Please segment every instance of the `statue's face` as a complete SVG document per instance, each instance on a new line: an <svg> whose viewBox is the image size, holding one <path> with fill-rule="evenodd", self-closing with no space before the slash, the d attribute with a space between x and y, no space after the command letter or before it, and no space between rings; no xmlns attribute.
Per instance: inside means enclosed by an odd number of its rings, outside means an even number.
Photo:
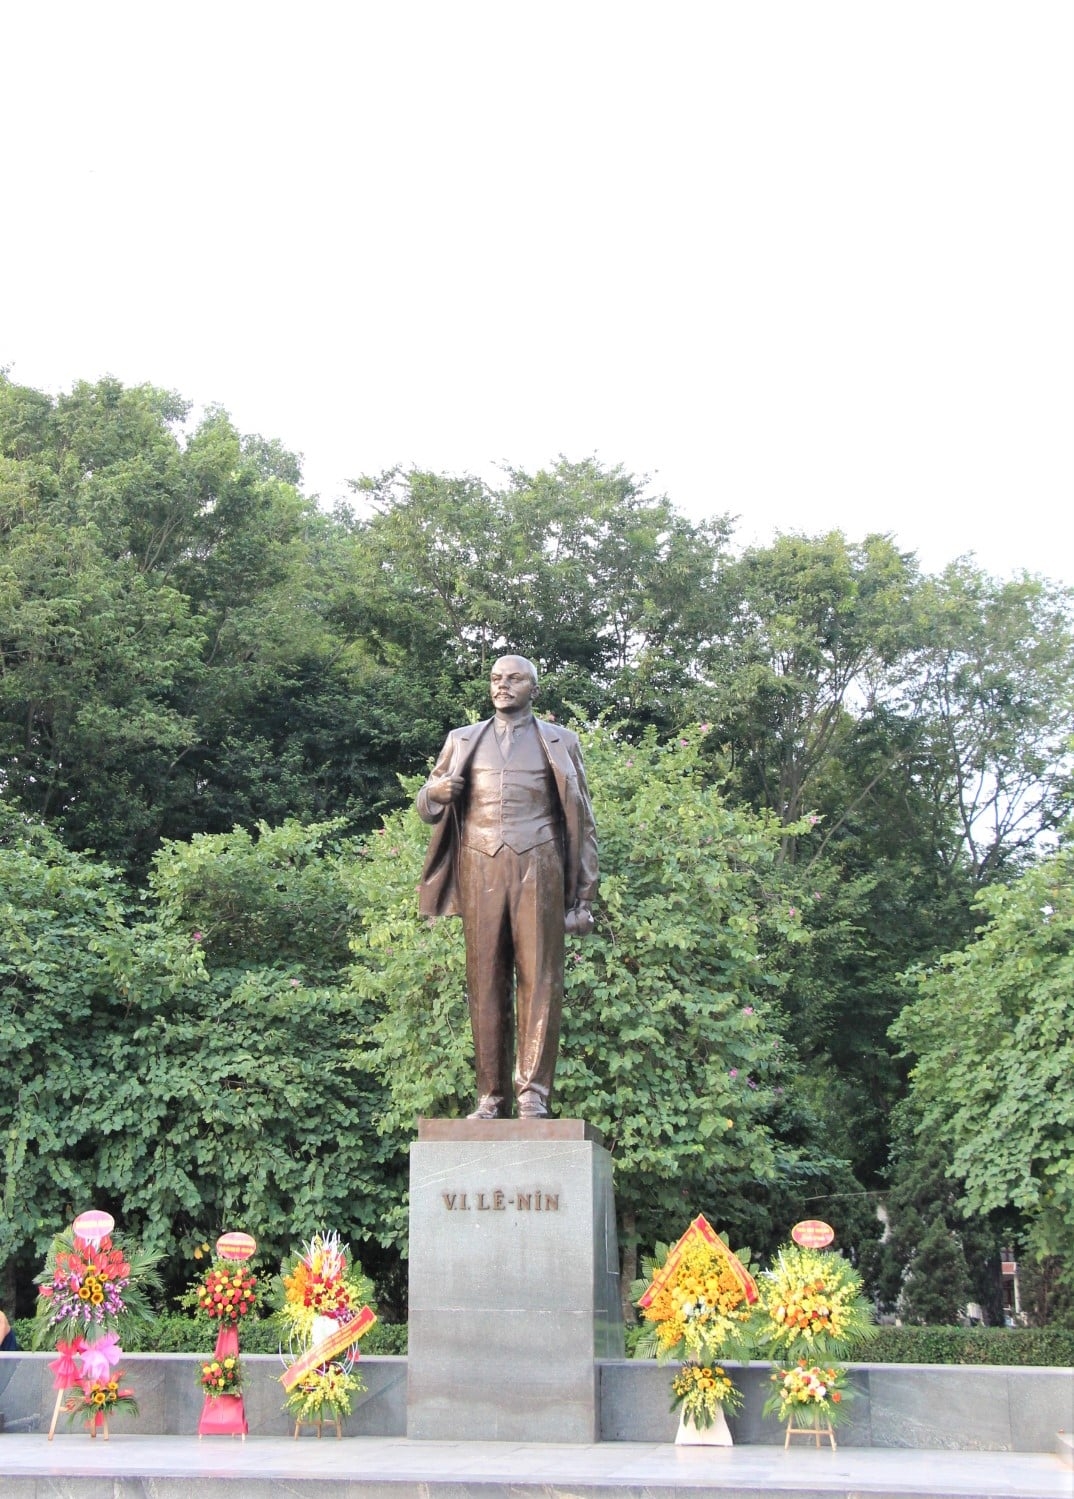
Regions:
<svg viewBox="0 0 1074 1499"><path fill-rule="evenodd" d="M522 713L529 709L537 694L537 687L530 662L518 656L507 656L494 663L491 674L490 689L493 705L499 713L508 715Z"/></svg>

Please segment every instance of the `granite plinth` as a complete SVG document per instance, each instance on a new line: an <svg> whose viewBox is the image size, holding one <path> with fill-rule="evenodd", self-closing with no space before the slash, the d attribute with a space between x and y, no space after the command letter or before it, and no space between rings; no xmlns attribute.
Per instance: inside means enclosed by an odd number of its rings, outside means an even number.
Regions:
<svg viewBox="0 0 1074 1499"><path fill-rule="evenodd" d="M411 1151L407 1433L409 1438L514 1441L594 1442L600 1433L597 1359L622 1356L623 1341L611 1158L582 1120L464 1121L427 1121Z"/></svg>

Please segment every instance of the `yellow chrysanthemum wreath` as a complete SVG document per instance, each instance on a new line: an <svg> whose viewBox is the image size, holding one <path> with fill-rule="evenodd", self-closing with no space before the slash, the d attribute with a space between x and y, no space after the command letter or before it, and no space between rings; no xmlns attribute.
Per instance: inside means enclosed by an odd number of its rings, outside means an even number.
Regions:
<svg viewBox="0 0 1074 1499"><path fill-rule="evenodd" d="M749 1315L749 1306L741 1283L728 1267L722 1255L707 1243L697 1240L684 1249L676 1275L657 1293L642 1313L645 1320L655 1325L657 1356L661 1358L702 1358L722 1351L738 1340Z"/></svg>
<svg viewBox="0 0 1074 1499"><path fill-rule="evenodd" d="M656 1357L661 1363L677 1359L711 1365L718 1357L748 1357L750 1306L758 1298L755 1284L747 1268L748 1250L734 1254L703 1218L697 1218L673 1249L658 1245L653 1259L642 1262L647 1279L633 1288L643 1319L653 1327L638 1341L637 1357Z"/></svg>

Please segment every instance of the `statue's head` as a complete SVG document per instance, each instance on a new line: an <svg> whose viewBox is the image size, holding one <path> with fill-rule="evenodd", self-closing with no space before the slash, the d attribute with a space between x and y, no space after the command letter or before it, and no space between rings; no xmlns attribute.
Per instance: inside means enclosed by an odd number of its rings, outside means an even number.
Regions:
<svg viewBox="0 0 1074 1499"><path fill-rule="evenodd" d="M538 693L538 680L536 668L528 659L515 655L500 657L492 666L490 681L490 691L494 707L502 714L522 713L530 709Z"/></svg>

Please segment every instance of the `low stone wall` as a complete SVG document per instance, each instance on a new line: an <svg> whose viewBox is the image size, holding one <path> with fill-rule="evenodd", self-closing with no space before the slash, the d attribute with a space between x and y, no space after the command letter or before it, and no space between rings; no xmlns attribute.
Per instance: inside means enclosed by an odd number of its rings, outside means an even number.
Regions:
<svg viewBox="0 0 1074 1499"><path fill-rule="evenodd" d="M118 1432L171 1435L196 1432L204 1397L198 1383L199 1367L212 1353L126 1355L121 1362L127 1384L134 1389L140 1410L138 1417L118 1412L110 1420L110 1428ZM0 1406L7 1433L47 1430L56 1399L48 1364L54 1353L0 1354ZM366 1388L345 1424L347 1436L401 1436L406 1430L406 1357L361 1358L360 1369ZM284 1391L278 1380L283 1365L276 1355L242 1355L245 1374L244 1403L251 1436L290 1436L294 1426L284 1409ZM63 1412L56 1432L67 1429Z"/></svg>
<svg viewBox="0 0 1074 1499"><path fill-rule="evenodd" d="M838 1435L840 1445L1055 1453L1057 1433L1074 1431L1074 1369L870 1364L850 1365L858 1397ZM602 1441L672 1442L678 1417L669 1410L671 1370L649 1361L603 1360L598 1362ZM139 1399L141 1416L116 1415L113 1429L151 1434L195 1434L202 1401L196 1373L204 1355L150 1354L124 1357L123 1368ZM358 1365L367 1388L344 1425L346 1436L404 1436L406 1431L406 1357L368 1356ZM0 1354L0 1408L8 1433L47 1430L55 1398L47 1365L53 1354ZM294 1429L283 1407L279 1357L244 1354L246 1413L252 1435L285 1437ZM782 1445L783 1429L760 1415L769 1387L768 1365L730 1366L745 1397L744 1408L729 1421L736 1443Z"/></svg>
<svg viewBox="0 0 1074 1499"><path fill-rule="evenodd" d="M1074 1431L1074 1368L873 1364L850 1364L851 1381L858 1393L836 1438L841 1446L863 1447L1055 1452L1057 1433ZM669 1411L671 1371L652 1362L624 1360L601 1363L601 1435L603 1440L672 1441L677 1427L677 1416ZM785 1430L760 1414L770 1389L770 1365L728 1366L744 1396L743 1409L728 1420L735 1443L782 1445Z"/></svg>

